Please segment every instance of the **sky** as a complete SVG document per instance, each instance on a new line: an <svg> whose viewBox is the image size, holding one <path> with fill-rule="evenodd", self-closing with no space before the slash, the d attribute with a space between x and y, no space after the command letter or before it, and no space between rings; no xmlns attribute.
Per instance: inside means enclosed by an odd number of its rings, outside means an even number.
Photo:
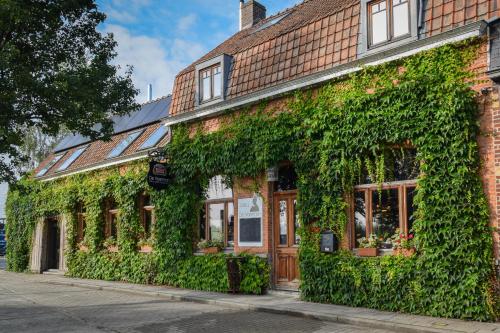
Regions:
<svg viewBox="0 0 500 333"><path fill-rule="evenodd" d="M112 32L118 44L116 62L124 71L127 65L133 66L133 83L140 91L136 101L140 103L147 101L147 86L150 82L153 86L153 98L157 98L171 93L175 76L179 71L186 67L238 31L239 27L239 0L97 0L99 10L107 14L107 19L99 28L103 33ZM267 9L267 15L269 16L301 2L301 0L259 0Z"/></svg>

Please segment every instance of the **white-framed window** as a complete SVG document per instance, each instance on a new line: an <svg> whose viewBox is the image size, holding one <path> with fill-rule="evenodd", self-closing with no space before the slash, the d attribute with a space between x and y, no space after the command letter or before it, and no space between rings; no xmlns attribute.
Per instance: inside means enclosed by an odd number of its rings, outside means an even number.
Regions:
<svg viewBox="0 0 500 333"><path fill-rule="evenodd" d="M129 134L117 145L114 148L109 154L107 157L108 159L111 158L117 157L123 153L140 135L143 131L141 129L140 131L136 131Z"/></svg>
<svg viewBox="0 0 500 333"><path fill-rule="evenodd" d="M36 174L36 177L40 177L44 175L65 155L65 153L63 153L61 154L55 155L53 159L44 167Z"/></svg>
<svg viewBox="0 0 500 333"><path fill-rule="evenodd" d="M204 69L200 71L200 92L201 102L205 102L221 97L222 91L222 75L221 64L219 63L215 65Z"/></svg>
<svg viewBox="0 0 500 333"><path fill-rule="evenodd" d="M75 150L70 157L69 157L61 164L57 170L58 172L63 171L65 170L77 160L87 148L89 146L84 146Z"/></svg>
<svg viewBox="0 0 500 333"><path fill-rule="evenodd" d="M402 38L409 37L411 33L410 24L410 0L376 0L368 3L367 17L368 27L367 25L368 37L368 46L371 47L376 46Z"/></svg>

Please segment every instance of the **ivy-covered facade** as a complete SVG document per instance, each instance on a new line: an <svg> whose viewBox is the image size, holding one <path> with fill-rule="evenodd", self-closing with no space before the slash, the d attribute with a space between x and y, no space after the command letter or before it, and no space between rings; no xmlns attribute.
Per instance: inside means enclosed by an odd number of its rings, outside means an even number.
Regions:
<svg viewBox="0 0 500 333"><path fill-rule="evenodd" d="M34 267L36 248L45 246L48 222L55 218L66 230L62 267L72 276L169 285L202 290L229 291L226 258L241 255L241 292L261 294L268 288L299 290L305 300L436 316L493 321L499 316L498 287L495 262L498 258L497 167L496 117L500 110L495 68L495 12L494 2L478 1L463 7L428 1L420 8L417 1L341 1L342 5L320 0L311 0L245 29L178 75L167 117L160 122L172 129L167 143L156 148L163 152L174 180L167 189L156 191L147 185L148 157L56 178L23 179L10 190L8 202L8 269L22 271ZM387 40L379 43L378 30L370 25L386 7L379 5L407 7L410 22L406 37L399 40L395 30L387 33ZM449 12L453 21L449 29L443 29ZM457 16L462 9L469 21ZM217 254L203 253L213 246ZM388 19L396 20L394 9Z"/></svg>

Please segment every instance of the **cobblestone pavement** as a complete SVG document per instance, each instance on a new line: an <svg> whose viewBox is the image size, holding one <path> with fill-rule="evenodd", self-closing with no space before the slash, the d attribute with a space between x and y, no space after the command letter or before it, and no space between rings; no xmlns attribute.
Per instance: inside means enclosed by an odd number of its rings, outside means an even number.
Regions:
<svg viewBox="0 0 500 333"><path fill-rule="evenodd" d="M311 332L324 333L328 332L349 333L359 332L382 333L389 331L377 330L286 315L233 310L219 306L187 302L169 301L156 297L116 291L93 290L70 286L56 286L37 282L28 275L16 274L0 271L0 332L145 332L189 333L194 332L220 333L229 332Z"/></svg>

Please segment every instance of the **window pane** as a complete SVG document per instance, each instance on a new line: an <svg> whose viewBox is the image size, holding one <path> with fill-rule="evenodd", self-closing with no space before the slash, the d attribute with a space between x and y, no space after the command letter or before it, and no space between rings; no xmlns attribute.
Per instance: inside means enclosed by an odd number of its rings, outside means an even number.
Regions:
<svg viewBox="0 0 500 333"><path fill-rule="evenodd" d="M209 72L204 72L202 76L202 100L207 100L211 99L211 86L210 88L211 82L211 78Z"/></svg>
<svg viewBox="0 0 500 333"><path fill-rule="evenodd" d="M391 170L387 170L388 176L388 181L397 181L410 180L417 179L419 175L420 171L420 164L416 157L416 149L396 149L392 151L393 155L389 157L393 160L385 164L394 168Z"/></svg>
<svg viewBox="0 0 500 333"><path fill-rule="evenodd" d="M203 206L200 213L199 220L199 236L200 240L205 240L206 238L206 209L204 204Z"/></svg>
<svg viewBox="0 0 500 333"><path fill-rule="evenodd" d="M209 204L209 218L210 238L211 240L224 242L224 203L219 204Z"/></svg>
<svg viewBox="0 0 500 333"><path fill-rule="evenodd" d="M409 33L409 9L408 2L399 1L395 1L394 4L393 11L394 37L397 37L405 35Z"/></svg>
<svg viewBox="0 0 500 333"><path fill-rule="evenodd" d="M298 245L299 243L300 245L300 237L297 233L298 228L300 228L300 221L298 212L297 207L297 200L294 200L293 202L294 216L294 244Z"/></svg>
<svg viewBox="0 0 500 333"><path fill-rule="evenodd" d="M117 215L115 214L111 214L110 221L110 237L114 237L116 240L117 236Z"/></svg>
<svg viewBox="0 0 500 333"><path fill-rule="evenodd" d="M280 232L279 243L281 245L287 245L287 201L282 199L279 203L280 212L279 219L280 224L279 231Z"/></svg>
<svg viewBox="0 0 500 333"><path fill-rule="evenodd" d="M45 175L50 169L53 166L64 156L64 154L60 154L60 155L55 156L45 167L38 172L36 176L39 177Z"/></svg>
<svg viewBox="0 0 500 333"><path fill-rule="evenodd" d="M416 210L414 206L414 196L416 195L417 191L415 187L408 187L406 191L406 195L407 215L408 231L412 231L414 222L415 220L415 214Z"/></svg>
<svg viewBox="0 0 500 333"><path fill-rule="evenodd" d="M228 236L227 234L228 246L232 247L234 244L234 222L235 218L234 213L234 206L233 202L228 202L228 218Z"/></svg>
<svg viewBox="0 0 500 333"><path fill-rule="evenodd" d="M373 191L372 193L373 233L377 235L378 238L384 241L394 235L397 228L399 228L399 208L398 189L389 189L380 191Z"/></svg>
<svg viewBox="0 0 500 333"><path fill-rule="evenodd" d="M144 210L144 236L145 238L149 238L151 236L152 218L152 211L150 210Z"/></svg>
<svg viewBox="0 0 500 333"><path fill-rule="evenodd" d="M63 171L67 169L85 150L88 147L86 146L84 147L82 147L73 152L73 154L61 164L57 171Z"/></svg>
<svg viewBox="0 0 500 333"><path fill-rule="evenodd" d="M286 191L293 190L297 189L297 179L298 177L293 165L286 165L279 168L278 175L277 191Z"/></svg>
<svg viewBox="0 0 500 333"><path fill-rule="evenodd" d="M209 184L206 192L206 196L207 200L222 199L226 199L231 198L232 200L233 194L232 189L225 184L223 177L219 175L214 177L209 180Z"/></svg>
<svg viewBox="0 0 500 333"><path fill-rule="evenodd" d="M161 125L157 130L153 132L147 140L141 145L140 149L145 149L153 147L157 145L162 138L166 135L168 131L168 127Z"/></svg>
<svg viewBox="0 0 500 333"><path fill-rule="evenodd" d="M377 5L373 5L372 7L371 26L372 44L377 44L388 40L387 17L387 11L385 7L385 1ZM377 9L379 8L383 8L385 9Z"/></svg>
<svg viewBox="0 0 500 333"><path fill-rule="evenodd" d="M136 140L138 136L142 133L142 131L138 131L130 134L117 145L110 153L107 157L107 158L111 158L116 157L120 155L129 147L132 142Z"/></svg>
<svg viewBox="0 0 500 333"><path fill-rule="evenodd" d="M213 90L214 94L213 98L222 96L221 95L222 89L221 68L220 66L219 66L215 68L214 67L213 84Z"/></svg>
<svg viewBox="0 0 500 333"><path fill-rule="evenodd" d="M358 239L363 238L361 237L366 237L366 212L365 195L365 191L355 192L354 220L355 222L355 232L356 248L359 244Z"/></svg>

